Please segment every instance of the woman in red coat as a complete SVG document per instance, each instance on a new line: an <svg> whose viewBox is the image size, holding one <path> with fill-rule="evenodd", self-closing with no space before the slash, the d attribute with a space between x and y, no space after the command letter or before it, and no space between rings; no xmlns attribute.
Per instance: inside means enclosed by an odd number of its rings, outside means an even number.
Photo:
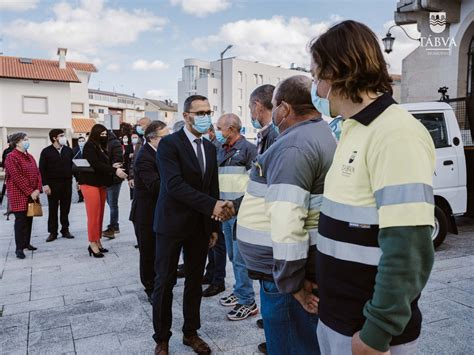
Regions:
<svg viewBox="0 0 474 355"><path fill-rule="evenodd" d="M15 216L15 224L14 228L15 232L16 252L17 258L25 259L24 249L33 250L37 249L30 244L32 223L32 217L27 217L28 201L31 199L38 200L42 186L40 173L35 160L27 151L29 147L29 142L27 134L22 132L11 134L10 139L11 143L15 149L7 156L5 164L7 191L11 211Z"/></svg>

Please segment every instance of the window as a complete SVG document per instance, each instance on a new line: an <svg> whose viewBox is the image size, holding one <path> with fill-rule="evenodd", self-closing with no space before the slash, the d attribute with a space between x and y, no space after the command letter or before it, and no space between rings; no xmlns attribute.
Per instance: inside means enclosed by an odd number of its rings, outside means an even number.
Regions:
<svg viewBox="0 0 474 355"><path fill-rule="evenodd" d="M239 117L242 116L242 106L238 106L237 109L237 113Z"/></svg>
<svg viewBox="0 0 474 355"><path fill-rule="evenodd" d="M103 113L105 112L104 109L100 108L98 109L98 113L104 114Z"/></svg>
<svg viewBox="0 0 474 355"><path fill-rule="evenodd" d="M259 82L259 78L258 74L254 74L255 85L256 84L257 86Z"/></svg>
<svg viewBox="0 0 474 355"><path fill-rule="evenodd" d="M49 113L48 112L48 101L47 97L46 97L45 97L23 96L23 113L45 114Z"/></svg>
<svg viewBox="0 0 474 355"><path fill-rule="evenodd" d="M94 109L90 108L89 109L89 114L90 114L94 113Z"/></svg>
<svg viewBox="0 0 474 355"><path fill-rule="evenodd" d="M213 94L218 94L218 89L216 88L213 89Z"/></svg>
<svg viewBox="0 0 474 355"><path fill-rule="evenodd" d="M239 94L239 98L242 99L243 99L243 89L241 88L238 89Z"/></svg>
<svg viewBox="0 0 474 355"><path fill-rule="evenodd" d="M238 82L243 82L243 75L242 71L238 71Z"/></svg>
<svg viewBox="0 0 474 355"><path fill-rule="evenodd" d="M71 109L72 113L84 113L84 104L82 103L72 103L71 105Z"/></svg>
<svg viewBox="0 0 474 355"><path fill-rule="evenodd" d="M260 83L261 84L263 84L263 75L259 75Z"/></svg>
<svg viewBox="0 0 474 355"><path fill-rule="evenodd" d="M427 129L431 135L433 139L436 148L441 148L450 146L448 139L447 131L446 126L444 115L442 112L437 113L413 113L413 116L421 122Z"/></svg>
<svg viewBox="0 0 474 355"><path fill-rule="evenodd" d="M210 69L199 68L199 78L205 78L209 77Z"/></svg>

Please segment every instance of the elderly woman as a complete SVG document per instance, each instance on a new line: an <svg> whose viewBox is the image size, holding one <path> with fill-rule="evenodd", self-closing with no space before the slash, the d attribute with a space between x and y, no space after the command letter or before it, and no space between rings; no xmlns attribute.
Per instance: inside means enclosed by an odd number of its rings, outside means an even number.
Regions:
<svg viewBox="0 0 474 355"><path fill-rule="evenodd" d="M35 160L28 152L29 144L27 133L20 132L10 135L10 142L15 149L8 155L5 162L7 190L10 208L11 212L15 215L15 224L14 226L17 258L21 259L25 259L24 249L33 250L38 249L30 245L32 225L32 217L27 217L28 204L29 200L38 200L42 185L40 173Z"/></svg>

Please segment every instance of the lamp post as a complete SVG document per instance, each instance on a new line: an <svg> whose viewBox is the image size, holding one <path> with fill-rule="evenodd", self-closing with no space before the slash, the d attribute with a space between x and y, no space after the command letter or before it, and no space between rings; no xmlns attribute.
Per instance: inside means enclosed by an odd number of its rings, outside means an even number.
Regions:
<svg viewBox="0 0 474 355"><path fill-rule="evenodd" d="M420 42L422 38L414 38L409 35L404 28L400 26L395 24L390 27L387 32L386 37L383 38L382 41L384 45L385 52L388 53L392 52L393 48L393 44L395 40L395 37L392 37L390 31L393 27L397 27L401 28L407 37L413 40Z"/></svg>
<svg viewBox="0 0 474 355"><path fill-rule="evenodd" d="M224 74L223 57L226 52L233 47L231 46L233 45L229 45L220 53L221 77L221 111L222 115L225 111L224 110L224 96L223 92L224 84Z"/></svg>

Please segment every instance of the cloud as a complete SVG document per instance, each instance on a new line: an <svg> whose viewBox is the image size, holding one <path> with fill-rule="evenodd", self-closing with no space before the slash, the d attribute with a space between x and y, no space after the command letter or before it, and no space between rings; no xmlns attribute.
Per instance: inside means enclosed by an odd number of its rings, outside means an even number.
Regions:
<svg viewBox="0 0 474 355"><path fill-rule="evenodd" d="M163 70L169 68L169 65L159 60L149 61L141 59L137 60L133 63L132 68L135 70Z"/></svg>
<svg viewBox="0 0 474 355"><path fill-rule="evenodd" d="M106 66L106 70L114 72L116 72L120 70L120 65L116 63L111 63Z"/></svg>
<svg viewBox="0 0 474 355"><path fill-rule="evenodd" d="M168 97L167 91L160 89L150 89L152 90L147 90L145 93L145 98L156 99L162 99Z"/></svg>
<svg viewBox="0 0 474 355"><path fill-rule="evenodd" d="M231 5L230 0L170 0L171 4L175 6L178 5L182 6L183 11L189 14L194 15L198 17L204 17L210 14L222 11L228 9Z"/></svg>
<svg viewBox="0 0 474 355"><path fill-rule="evenodd" d="M401 74L402 66L402 60L419 46L419 42L411 39L398 27L394 27L389 31L395 39L392 52L388 54L384 52L384 56L389 66L388 71L392 74ZM405 25L403 27L412 38L419 38L420 34L417 29L417 24ZM389 21L384 24L384 33L379 35L380 39L386 36L387 31L394 23L394 21ZM382 41L380 41L383 50L384 50Z"/></svg>
<svg viewBox="0 0 474 355"><path fill-rule="evenodd" d="M307 51L307 46L311 39L325 32L332 24L341 20L341 16L333 15L326 21L320 22L312 22L308 18L275 16L269 19L258 19L244 20L228 23L222 26L217 34L205 37L195 38L192 43L194 48L206 51L213 47L222 47L230 43L234 47L228 52L228 56L237 56L244 59L289 67L292 62L303 67L309 67L310 56Z"/></svg>
<svg viewBox="0 0 474 355"><path fill-rule="evenodd" d="M33 44L38 47L48 50L54 50L58 47L65 47L82 55L95 56L106 49L125 45L135 42L141 33L149 31L157 31L162 29L167 20L148 11L139 9L129 10L107 7L104 0L81 0L78 5L74 6L67 2L59 2L52 7L53 17L43 21L32 21L21 19L15 20L3 26L2 34L6 37L27 44Z"/></svg>
<svg viewBox="0 0 474 355"><path fill-rule="evenodd" d="M13 11L25 11L29 10L34 9L37 7L39 0L1 0L0 3L0 10Z"/></svg>

